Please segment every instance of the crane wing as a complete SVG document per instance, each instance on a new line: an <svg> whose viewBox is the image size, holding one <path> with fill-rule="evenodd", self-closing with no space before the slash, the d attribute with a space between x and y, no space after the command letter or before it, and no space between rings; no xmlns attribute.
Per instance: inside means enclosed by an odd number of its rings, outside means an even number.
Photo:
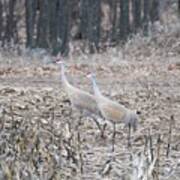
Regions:
<svg viewBox="0 0 180 180"><path fill-rule="evenodd" d="M68 89L69 93L68 94L70 98L73 105L78 108L84 110L89 111L91 113L99 115L99 112L96 101L94 96L86 92L72 86L71 85L71 90L70 88Z"/></svg>
<svg viewBox="0 0 180 180"><path fill-rule="evenodd" d="M122 122L126 114L126 110L125 107L122 106L118 104L113 102L114 101L110 101L105 103L100 103L99 105L101 112L106 119L109 120L110 120L116 123L121 122Z"/></svg>

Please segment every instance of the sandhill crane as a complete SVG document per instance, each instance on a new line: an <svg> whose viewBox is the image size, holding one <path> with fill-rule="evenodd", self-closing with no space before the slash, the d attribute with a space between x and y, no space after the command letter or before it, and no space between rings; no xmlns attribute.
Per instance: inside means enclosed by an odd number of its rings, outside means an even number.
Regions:
<svg viewBox="0 0 180 180"><path fill-rule="evenodd" d="M91 73L86 76L91 79L93 86L93 88L96 99L97 104L100 111L103 117L107 120L111 121L113 124L113 136L112 140L113 144L112 149L114 151L115 138L116 130L116 123L119 123L124 122L126 127L127 125L129 128L129 132L128 145L130 145L130 136L131 126L135 130L137 126L138 115L135 112L128 109L122 105L116 102L115 102L104 96L103 96L98 87L95 79L95 75Z"/></svg>
<svg viewBox="0 0 180 180"><path fill-rule="evenodd" d="M73 108L78 109L81 113L91 117L95 122L101 132L101 137L104 137L104 129L105 131L106 124L103 125L103 127L102 129L99 123L96 119L97 117L101 117L99 118L103 119L101 113L98 108L97 105L96 101L94 96L76 87L75 87L69 83L65 74L65 70L64 63L61 61L57 61L55 62L61 65L61 77L63 85L71 103Z"/></svg>

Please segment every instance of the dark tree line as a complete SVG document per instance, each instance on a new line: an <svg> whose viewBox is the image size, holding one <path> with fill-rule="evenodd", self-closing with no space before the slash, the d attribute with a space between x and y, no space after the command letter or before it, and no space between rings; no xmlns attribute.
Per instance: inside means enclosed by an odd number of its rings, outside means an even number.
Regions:
<svg viewBox="0 0 180 180"><path fill-rule="evenodd" d="M53 54L57 54L59 52L63 54L67 54L69 50L68 47L69 42L78 39L84 40L88 45L90 52L98 51L101 48L102 42L107 42L115 44L118 43L124 43L131 35L140 31L144 31L144 35L148 35L149 24L152 24L159 19L160 13L159 15L160 0L72 0L0 0L0 36L1 46L6 46L7 44L12 42L16 44L20 42L21 38L19 35L18 25L21 20L22 23L22 17L25 17L23 22L26 30L26 47L31 48L44 48L48 50ZM24 13L20 19L17 6L19 2L24 3ZM108 6L110 10L109 12L103 11L104 5ZM111 28L105 28L102 24L103 21L107 21L106 25ZM178 9L180 13L180 0L178 0ZM77 31L73 34L72 32L73 28ZM103 16L102 11L108 14ZM110 17L108 19L104 17Z"/></svg>
<svg viewBox="0 0 180 180"><path fill-rule="evenodd" d="M18 37L17 22L18 20L15 11L16 0L10 0L8 1L0 1L0 36L1 46L9 45L11 43L17 43L18 41Z"/></svg>

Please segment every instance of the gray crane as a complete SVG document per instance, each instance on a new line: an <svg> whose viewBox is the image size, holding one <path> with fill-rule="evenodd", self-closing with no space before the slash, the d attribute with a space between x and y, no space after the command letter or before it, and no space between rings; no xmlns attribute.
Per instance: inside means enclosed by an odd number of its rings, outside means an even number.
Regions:
<svg viewBox="0 0 180 180"><path fill-rule="evenodd" d="M128 145L130 145L130 138L131 126L135 130L137 126L138 117L138 113L128 109L124 106L123 105L111 100L108 98L104 96L103 96L98 87L95 79L95 75L91 73L87 77L91 79L96 100L98 107L103 117L107 120L113 123L112 150L113 152L114 150L115 139L116 131L116 124L124 122L126 127L127 125L129 128Z"/></svg>
<svg viewBox="0 0 180 180"><path fill-rule="evenodd" d="M102 117L101 113L98 108L97 105L96 101L94 96L70 84L66 77L65 72L64 62L60 61L57 61L55 62L61 65L61 78L63 86L68 96L70 101L73 108L77 109L82 113L80 114L84 114L87 116L91 117L95 122L99 129L101 133L101 137L104 137L104 132L106 125L105 123L102 128L96 118L99 117L104 121L104 120Z"/></svg>

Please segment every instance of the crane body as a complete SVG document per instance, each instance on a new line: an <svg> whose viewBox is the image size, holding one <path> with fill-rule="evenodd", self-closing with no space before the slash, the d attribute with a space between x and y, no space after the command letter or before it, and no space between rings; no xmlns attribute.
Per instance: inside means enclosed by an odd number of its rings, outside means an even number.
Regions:
<svg viewBox="0 0 180 180"><path fill-rule="evenodd" d="M101 135L103 138L104 134L104 130L106 125L104 124L103 128L102 129L99 123L96 118L99 117L102 119L103 119L101 113L98 108L96 101L95 96L76 87L75 87L69 83L65 74L65 68L63 62L58 63L61 64L61 78L63 86L69 98L73 108L78 109L81 113L91 117L93 119L100 130L101 131Z"/></svg>
<svg viewBox="0 0 180 180"><path fill-rule="evenodd" d="M113 125L114 129L113 139L115 139L115 125L118 123L124 123L126 124L124 125L129 127L129 137L130 135L131 126L135 130L137 126L138 115L133 111L128 109L124 106L123 105L111 100L108 98L102 95L96 82L95 77L93 74L91 74L87 76L91 79L93 86L93 88L96 99L97 104L100 111L103 117L107 120L112 122L114 126ZM113 148L114 150L114 147Z"/></svg>

